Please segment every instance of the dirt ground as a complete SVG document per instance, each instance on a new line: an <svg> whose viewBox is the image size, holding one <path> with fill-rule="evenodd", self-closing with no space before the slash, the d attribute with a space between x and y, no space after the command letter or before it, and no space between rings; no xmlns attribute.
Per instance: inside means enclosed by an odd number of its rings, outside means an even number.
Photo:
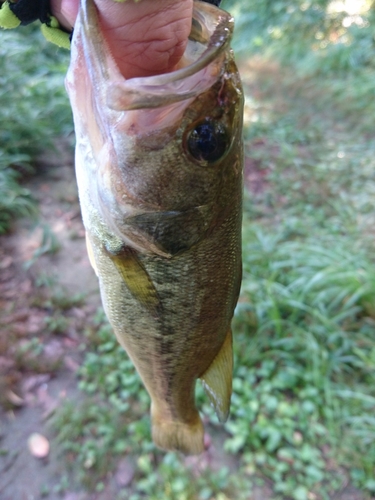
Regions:
<svg viewBox="0 0 375 500"><path fill-rule="evenodd" d="M53 444L48 418L66 397L72 400L80 397L75 374L82 359L78 347L82 341L82 329L100 304L97 280L91 268L87 257L74 174L72 150L65 144L59 144L57 153L52 152L40 161L39 174L31 179L27 186L40 204L39 222L23 221L16 224L12 234L0 238L0 322L0 477L0 500L37 500L43 497L43 492L53 491L60 482L64 470L58 452ZM85 299L80 307L68 307L65 312L68 330L51 332L51 328L46 328L47 320L53 313L50 295L56 293L66 298L81 293ZM48 457L43 459L33 457L28 447L28 439L34 433L40 433L52 443ZM90 497L84 494L72 492L64 495L64 500L83 500ZM36 341L43 344L43 352L30 348ZM62 498L57 492L47 498Z"/></svg>

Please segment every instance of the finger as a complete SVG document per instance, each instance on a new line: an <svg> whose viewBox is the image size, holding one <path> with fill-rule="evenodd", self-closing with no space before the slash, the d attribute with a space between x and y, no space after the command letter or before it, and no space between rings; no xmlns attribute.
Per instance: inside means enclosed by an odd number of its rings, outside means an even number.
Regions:
<svg viewBox="0 0 375 500"><path fill-rule="evenodd" d="M79 0L50 0L50 4L51 10L53 14L58 20L61 25L65 28L69 30L73 28L78 13L79 5Z"/></svg>

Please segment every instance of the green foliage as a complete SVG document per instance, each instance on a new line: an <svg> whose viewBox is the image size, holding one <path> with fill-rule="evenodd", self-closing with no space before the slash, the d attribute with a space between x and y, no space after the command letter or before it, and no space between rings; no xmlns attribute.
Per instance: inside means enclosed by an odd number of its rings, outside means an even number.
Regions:
<svg viewBox="0 0 375 500"><path fill-rule="evenodd" d="M0 83L2 90L0 101L0 143L2 148L8 154L20 154L29 155L30 159L46 147L52 147L52 139L58 135L72 133L71 113L64 87L64 76L67 66L69 54L52 46L45 41L39 32L30 27L1 32L0 63Z"/></svg>
<svg viewBox="0 0 375 500"><path fill-rule="evenodd" d="M373 390L375 379L372 363L375 335L373 329L375 266L363 252L353 253L349 241L346 248L327 237L326 241L312 242L288 241L274 234L266 234L256 227L245 232L245 274L242 299L237 308L237 355L232 408L234 421L226 426L234 436L225 444L233 452L241 451L253 470L261 466L264 473L274 481L276 491L292 498L300 498L295 489L297 483L316 495L326 491L326 497L339 486L344 477L327 466L328 459L334 451L343 465L353 461L353 450L364 459L364 468L371 471L375 464L371 448L372 436L370 429L375 394Z"/></svg>
<svg viewBox="0 0 375 500"><path fill-rule="evenodd" d="M264 181L261 194L248 192L245 205L244 232L244 276L242 296L236 311L237 349L235 388L240 393L233 396L234 421L227 425L233 436L226 444L234 452L240 452L252 471L260 471L273 481L275 491L283 498L330 498L347 480L341 466L350 467L352 481L365 492L372 493L375 462L373 446L374 375L373 371L375 283L374 243L371 234L375 212L374 197L374 146L365 132L370 128L352 126L358 119L356 103L346 102L348 94L343 81L330 79L323 88L317 79L299 79L273 65L254 64L249 75L245 74L246 92L250 95L246 134L247 163ZM357 75L364 102L369 100L372 91L366 92L367 79ZM370 113L360 116L370 124ZM253 188L250 176L247 186ZM345 113L346 121L338 120Z"/></svg>
<svg viewBox="0 0 375 500"><path fill-rule="evenodd" d="M36 155L47 148L53 148L53 140L56 136L71 133L73 129L70 110L63 83L68 55L49 46L39 33L29 27L1 32L0 59L0 86L2 90L0 99L0 234L7 231L13 218L18 216L35 215L35 207L30 192L21 186L22 176L32 172Z"/></svg>
<svg viewBox="0 0 375 500"><path fill-rule="evenodd" d="M222 7L232 13L236 20L236 27L234 46L237 52L247 56L259 53L277 57L287 64L291 63L305 74L317 73L322 74L351 71L366 67L374 67L373 53L374 47L373 29L374 9L370 2L358 2L356 13L332 0L262 0L255 2L244 0L223 0Z"/></svg>
<svg viewBox="0 0 375 500"><path fill-rule="evenodd" d="M20 173L9 165L11 162L18 164L28 158L21 155L9 155L8 157L2 153L0 148L0 234L5 233L8 229L13 218L23 216L35 216L36 212L36 208L29 191L20 185Z"/></svg>

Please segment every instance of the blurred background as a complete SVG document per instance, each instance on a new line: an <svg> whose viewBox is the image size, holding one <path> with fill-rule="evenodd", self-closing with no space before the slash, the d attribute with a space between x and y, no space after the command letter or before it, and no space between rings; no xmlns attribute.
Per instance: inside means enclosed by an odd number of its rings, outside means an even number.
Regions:
<svg viewBox="0 0 375 500"><path fill-rule="evenodd" d="M63 80L70 54L45 42L36 25L1 32L0 54L0 498L86 500L122 499L209 500L325 500L363 500L375 498L375 272L374 260L375 184L375 2L366 0L223 0L222 7L233 15L237 24L233 44L245 90L245 199L243 233L244 278L241 295L234 318L235 366L231 415L225 426L219 425L198 382L197 399L207 427L207 450L201 457L189 458L155 449L150 437L149 398L125 353L119 348L102 313L96 282L86 256L73 168L74 131Z"/></svg>

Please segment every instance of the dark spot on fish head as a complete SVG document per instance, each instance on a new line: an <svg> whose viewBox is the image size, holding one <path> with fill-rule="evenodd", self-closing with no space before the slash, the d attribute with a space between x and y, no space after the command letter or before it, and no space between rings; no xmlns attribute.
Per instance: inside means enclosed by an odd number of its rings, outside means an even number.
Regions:
<svg viewBox="0 0 375 500"><path fill-rule="evenodd" d="M185 139L186 148L190 155L196 160L203 162L214 163L221 159L229 149L230 143L230 136L225 126L219 121L207 118L193 125L193 128L187 131Z"/></svg>

